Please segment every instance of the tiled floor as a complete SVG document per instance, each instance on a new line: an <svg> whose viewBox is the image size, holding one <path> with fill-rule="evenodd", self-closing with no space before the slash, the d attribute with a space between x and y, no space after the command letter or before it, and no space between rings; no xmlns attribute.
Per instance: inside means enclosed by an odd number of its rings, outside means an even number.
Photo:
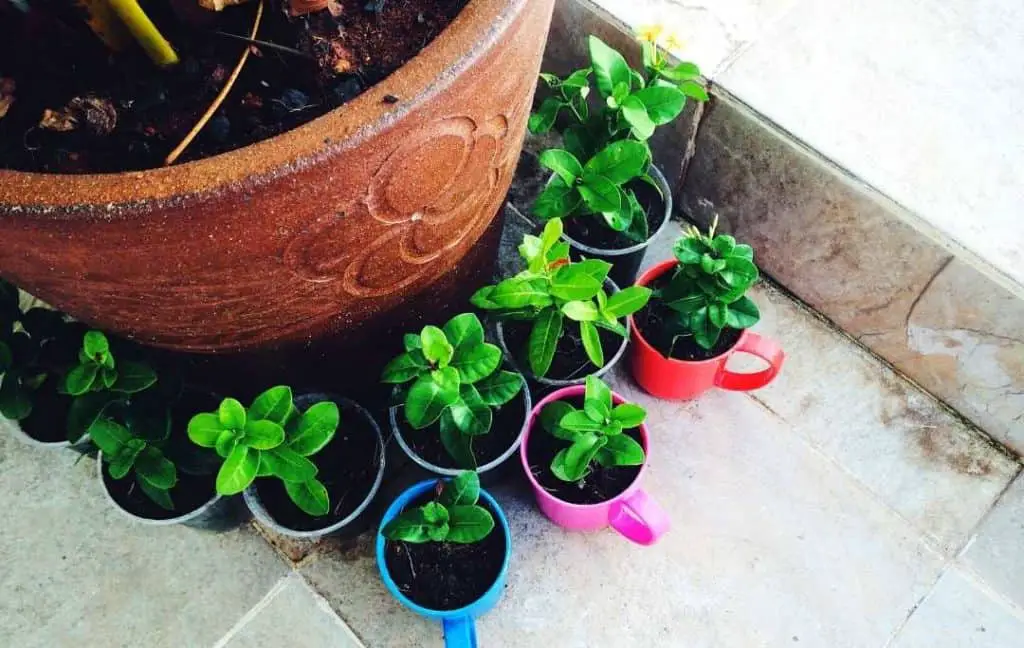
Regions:
<svg viewBox="0 0 1024 648"><path fill-rule="evenodd" d="M1024 486L1017 463L861 350L768 286L754 295L765 315L757 331L782 341L789 355L779 382L755 394L717 392L691 403L658 402L639 392L621 371L615 388L648 408L654 435L646 488L671 514L674 529L654 548L635 547L613 533L567 534L545 521L516 480L494 489L512 519L515 555L503 603L479 621L481 646L531 648L553 642L561 648L694 646L961 647L1019 647L1024 625L1024 565L1018 551L1024 532ZM99 491L91 460L21 445L6 433L0 436L0 505L6 514L0 540L0 646L152 647L245 646L415 648L441 645L440 627L411 615L389 598L379 580L369 538L273 548L248 526L220 537L180 528L144 530L108 509ZM667 255L664 244L648 258Z"/></svg>

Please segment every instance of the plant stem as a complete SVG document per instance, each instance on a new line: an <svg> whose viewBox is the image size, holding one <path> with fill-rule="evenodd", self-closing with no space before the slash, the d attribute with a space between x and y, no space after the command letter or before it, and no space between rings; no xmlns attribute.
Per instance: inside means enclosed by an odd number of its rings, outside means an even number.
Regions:
<svg viewBox="0 0 1024 648"><path fill-rule="evenodd" d="M110 6L154 63L161 67L169 67L179 63L179 57L171 45L163 36L139 5L137 0L107 0Z"/></svg>

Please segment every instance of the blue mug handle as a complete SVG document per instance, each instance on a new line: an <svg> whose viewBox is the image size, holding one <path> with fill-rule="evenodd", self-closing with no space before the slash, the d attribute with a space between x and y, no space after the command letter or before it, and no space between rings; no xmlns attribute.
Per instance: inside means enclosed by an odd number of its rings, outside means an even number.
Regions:
<svg viewBox="0 0 1024 648"><path fill-rule="evenodd" d="M460 616L462 617L449 618L443 619L443 630L446 648L478 648L474 618L467 616Z"/></svg>

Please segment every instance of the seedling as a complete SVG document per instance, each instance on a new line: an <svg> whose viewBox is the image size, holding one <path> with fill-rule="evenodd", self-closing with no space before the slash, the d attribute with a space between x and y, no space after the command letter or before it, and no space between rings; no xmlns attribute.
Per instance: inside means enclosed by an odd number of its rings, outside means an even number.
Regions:
<svg viewBox="0 0 1024 648"><path fill-rule="evenodd" d="M419 334L407 334L404 338L405 352L395 358L384 368L381 379L384 383L401 384L414 381L405 393L404 413L407 421L414 429L423 429L439 421L441 440L447 452L462 467L476 467L472 448L473 438L489 433L493 420L493 411L512 400L522 390L522 378L516 373L500 370L501 352L497 346L484 341L484 329L478 317L470 312L454 317L442 327L425 326Z"/></svg>
<svg viewBox="0 0 1024 648"><path fill-rule="evenodd" d="M479 477L476 472L466 471L440 487L437 499L419 507L405 510L386 524L382 530L384 537L390 540L413 543L442 542L468 544L479 542L490 534L495 525L492 514L485 508L477 504L480 493Z"/></svg>
<svg viewBox="0 0 1024 648"><path fill-rule="evenodd" d="M89 428L90 437L103 453L103 460L107 463L110 476L117 481L123 479L133 472L136 484L154 503L167 510L175 510L169 491L177 484L177 467L163 453L170 431L169 427L153 427L149 436L145 437L135 434L126 427L110 418L103 417L94 422Z"/></svg>
<svg viewBox="0 0 1024 648"><path fill-rule="evenodd" d="M233 495L241 492L251 485L257 477L275 477L281 480L291 500L304 512L315 517L326 515L331 510L327 488L317 478L318 468L309 458L321 450L333 439L340 421L339 409L335 403L328 401L316 403L300 414L293 404L292 391L288 386L276 386L259 395L247 410L237 399L225 398L216 412L196 414L188 424L188 436L198 447L213 448L223 460L216 478L216 491L222 495Z"/></svg>
<svg viewBox="0 0 1024 648"><path fill-rule="evenodd" d="M103 333L93 330L84 335L77 362L64 377L60 390L74 398L68 413L67 427L69 440L74 443L114 404L129 404L131 396L147 390L157 382L157 374L150 366L142 362L126 361L120 362L116 361L108 340Z"/></svg>
<svg viewBox="0 0 1024 648"><path fill-rule="evenodd" d="M678 266L668 285L656 296L679 315L674 324L680 332L673 337L673 346L679 337L691 336L698 345L705 349L713 349L724 328L745 329L759 322L760 314L756 304L745 294L759 278L759 272L753 261L753 250L749 245L737 243L733 237L725 234L715 234L717 216L706 236L693 226L675 243L674 250Z"/></svg>
<svg viewBox="0 0 1024 648"><path fill-rule="evenodd" d="M597 328L603 328L623 337L627 337L627 330L619 319L639 310L647 303L652 291L644 287L632 286L608 296L603 286L612 264L593 259L570 263L568 244L560 240L562 233L562 220L556 218L547 222L541 236L525 235L519 251L527 266L526 270L495 285L482 288L473 295L472 303L482 309L494 312L501 319L533 321L527 349L527 360L532 373L539 378L545 376L550 368L558 343L565 331L565 318L578 323L581 340L588 359L598 368L605 364L605 354Z"/></svg>
<svg viewBox="0 0 1024 648"><path fill-rule="evenodd" d="M563 79L551 74L541 74L541 78L552 92L529 121L530 132L543 133L554 127L561 112L567 111L569 123L562 131L562 147L546 150L539 155L540 163L554 172L555 176L534 203L533 213L543 219L575 217L581 215L599 215L607 226L640 243L649 237L646 215L630 184L635 180L643 181L660 190L647 171L652 159L648 143L657 128L676 119L682 111L688 98L706 102L709 97L699 81L700 72L696 65L687 62L672 66L655 45L656 33L649 32L643 42L644 73L631 68L621 54L593 35L589 37L590 67L577 70ZM591 93L591 76L602 104L595 108L588 100Z"/></svg>
<svg viewBox="0 0 1024 648"><path fill-rule="evenodd" d="M586 382L583 410L578 410L565 401L553 401L543 408L540 415L541 426L552 436L571 443L569 447L561 450L554 458L550 467L553 474L562 481L580 483L591 471L593 461L602 467L629 466L642 465L646 459L643 447L631 437L622 433L626 429L639 426L647 416L645 410L637 404L623 403L614 407L610 388L597 377L589 376Z"/></svg>

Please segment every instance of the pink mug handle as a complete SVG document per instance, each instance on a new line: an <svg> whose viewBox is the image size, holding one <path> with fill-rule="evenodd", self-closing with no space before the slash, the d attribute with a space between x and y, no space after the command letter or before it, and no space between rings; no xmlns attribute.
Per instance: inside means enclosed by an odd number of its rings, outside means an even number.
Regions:
<svg viewBox="0 0 1024 648"><path fill-rule="evenodd" d="M752 373L741 373L729 371L724 364L715 379L715 384L723 389L737 391L748 391L763 387L770 383L776 376L781 368L785 355L781 347L774 341L748 331L738 345L733 349L733 353L742 352L754 355L762 359L769 364L768 368Z"/></svg>
<svg viewBox="0 0 1024 648"><path fill-rule="evenodd" d="M642 490L638 490L629 496L613 502L609 510L609 524L622 535L634 543L646 546L652 545L660 539L670 528L670 521L664 510Z"/></svg>

